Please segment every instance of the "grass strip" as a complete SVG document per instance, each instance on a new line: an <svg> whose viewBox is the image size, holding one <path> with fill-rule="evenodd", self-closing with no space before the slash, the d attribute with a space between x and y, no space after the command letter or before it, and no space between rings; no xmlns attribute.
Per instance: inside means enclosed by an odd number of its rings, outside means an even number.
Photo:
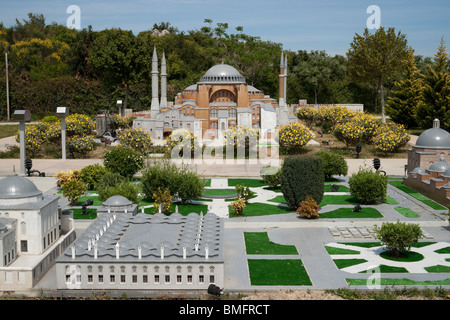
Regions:
<svg viewBox="0 0 450 320"><path fill-rule="evenodd" d="M395 210L405 217L410 218L418 218L421 216L419 215L411 210L411 209L403 207L394 207L394 211Z"/></svg>
<svg viewBox="0 0 450 320"><path fill-rule="evenodd" d="M232 186L243 185L247 187L262 187L266 186L266 185L262 179L247 179L233 178L229 178L228 181L228 186Z"/></svg>
<svg viewBox="0 0 450 320"><path fill-rule="evenodd" d="M278 260L256 259L248 259L248 265L251 285L258 286L292 285L298 286L307 285L313 285L301 260L299 259L284 259Z"/></svg>
<svg viewBox="0 0 450 320"><path fill-rule="evenodd" d="M418 192L408 187L403 184L403 181L399 180L397 181L393 180L395 181L389 181L389 184L408 194L418 200L436 210L447 210L447 208L441 205L430 199Z"/></svg>
<svg viewBox="0 0 450 320"><path fill-rule="evenodd" d="M275 243L269 240L268 233L266 232L244 232L244 236L246 249L246 254L262 254L289 255L293 254L294 255L298 254L296 247L292 245L284 245Z"/></svg>
<svg viewBox="0 0 450 320"><path fill-rule="evenodd" d="M73 211L73 219L77 219L81 220L88 219L86 220L92 219L96 219L97 217L97 209L93 208L87 208L87 214L83 215L82 213L82 209L78 208L74 208L76 209L68 209L72 211Z"/></svg>

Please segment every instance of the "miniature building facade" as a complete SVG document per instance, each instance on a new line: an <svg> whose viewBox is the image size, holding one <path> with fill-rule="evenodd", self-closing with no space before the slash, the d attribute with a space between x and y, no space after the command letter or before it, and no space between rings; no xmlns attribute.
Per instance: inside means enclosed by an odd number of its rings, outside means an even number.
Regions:
<svg viewBox="0 0 450 320"><path fill-rule="evenodd" d="M278 101L266 95L260 90L246 83L246 79L232 66L225 64L214 65L201 77L199 82L188 87L176 95L175 99L172 103L167 103L167 79L165 54L163 54L161 65L161 102L159 102L158 89L158 59L155 47L152 62L152 99L150 113L137 113L138 118L134 120L133 127L147 129L154 138L161 139L169 136L174 130L183 128L193 131L198 137L210 138L211 131L214 139L218 136L214 131L227 129L232 126L251 127L260 129L265 131L274 130L277 125L287 123L289 118L286 102L287 57L281 57L279 86L280 92ZM210 134L205 137L206 131Z"/></svg>
<svg viewBox="0 0 450 320"><path fill-rule="evenodd" d="M403 180L404 184L416 190L443 205L448 206L450 202L450 163L446 160L450 158L450 133L440 128L439 119L434 119L433 127L423 132L418 138L415 145L408 151L407 173Z"/></svg>
<svg viewBox="0 0 450 320"><path fill-rule="evenodd" d="M0 289L5 290L16 290L32 288L54 264L57 257L75 238L75 232L71 225L69 230L61 230L61 218L59 214L57 196L45 196L31 181L24 177L13 176L0 179L0 248L2 256L2 261L0 265Z"/></svg>
<svg viewBox="0 0 450 320"><path fill-rule="evenodd" d="M152 215L141 213L134 215L127 213L118 214L110 212L102 214L94 221L77 241L60 256L56 263L57 289L136 289L147 290L206 289L212 283L220 287L224 285L223 228L223 221L213 213L202 214L192 213L186 216L174 213L169 216L158 213Z"/></svg>

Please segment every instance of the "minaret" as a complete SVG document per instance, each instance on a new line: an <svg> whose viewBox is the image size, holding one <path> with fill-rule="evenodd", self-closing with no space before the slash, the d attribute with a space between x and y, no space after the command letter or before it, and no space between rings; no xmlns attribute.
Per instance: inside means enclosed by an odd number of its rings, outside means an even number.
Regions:
<svg viewBox="0 0 450 320"><path fill-rule="evenodd" d="M163 52L162 60L161 65L161 99L159 107L161 111L161 109L167 108L167 79L166 64L165 53Z"/></svg>
<svg viewBox="0 0 450 320"><path fill-rule="evenodd" d="M280 65L279 84L279 106L282 107L285 105L285 62L283 52L281 54Z"/></svg>
<svg viewBox="0 0 450 320"><path fill-rule="evenodd" d="M152 62L152 72L151 70L152 78L152 91L151 112L151 118L154 119L159 112L159 108L158 89L158 60L156 51L156 47L154 47Z"/></svg>
<svg viewBox="0 0 450 320"><path fill-rule="evenodd" d="M287 106L287 78L288 68L287 59L287 55L285 55L284 68L284 95L285 103Z"/></svg>

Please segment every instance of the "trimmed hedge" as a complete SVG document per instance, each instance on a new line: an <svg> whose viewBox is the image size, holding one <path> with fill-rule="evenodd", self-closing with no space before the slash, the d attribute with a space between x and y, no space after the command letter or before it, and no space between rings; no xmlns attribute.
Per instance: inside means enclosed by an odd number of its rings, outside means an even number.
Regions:
<svg viewBox="0 0 450 320"><path fill-rule="evenodd" d="M284 161L282 166L281 183L281 190L286 200L287 205L291 208L297 209L300 203L305 200L307 195L310 195L318 204L322 201L324 190L324 184L325 180L324 175L323 159L317 156L311 156L297 155L288 157Z"/></svg>

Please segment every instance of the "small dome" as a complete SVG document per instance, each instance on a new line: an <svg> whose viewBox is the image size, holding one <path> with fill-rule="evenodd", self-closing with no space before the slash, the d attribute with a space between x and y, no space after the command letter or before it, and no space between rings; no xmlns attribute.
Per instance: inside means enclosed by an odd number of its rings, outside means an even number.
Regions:
<svg viewBox="0 0 450 320"><path fill-rule="evenodd" d="M10 199L23 198L34 197L42 195L42 191L38 190L34 183L24 177L16 176L9 176L0 180L0 199Z"/></svg>
<svg viewBox="0 0 450 320"><path fill-rule="evenodd" d="M450 166L449 168L445 170L445 171L442 175L443 177L447 177L450 178Z"/></svg>
<svg viewBox="0 0 450 320"><path fill-rule="evenodd" d="M416 142L416 147L437 148L450 148L450 133L445 130L440 128L440 123L438 119L435 119L433 123L433 128L424 131L418 138Z"/></svg>
<svg viewBox="0 0 450 320"><path fill-rule="evenodd" d="M127 206L132 204L132 202L126 198L120 195L114 195L116 196L112 196L102 203L105 206Z"/></svg>
<svg viewBox="0 0 450 320"><path fill-rule="evenodd" d="M233 67L229 65L225 64L220 64L214 66L207 71L200 79L200 83L246 83L245 78Z"/></svg>
<svg viewBox="0 0 450 320"><path fill-rule="evenodd" d="M424 169L420 167L417 167L415 168L409 173L414 174L425 174L425 169Z"/></svg>
<svg viewBox="0 0 450 320"><path fill-rule="evenodd" d="M443 155L441 155L440 160L432 163L429 168L428 170L430 171L437 172L446 172L446 170L450 168L450 163L446 162Z"/></svg>

